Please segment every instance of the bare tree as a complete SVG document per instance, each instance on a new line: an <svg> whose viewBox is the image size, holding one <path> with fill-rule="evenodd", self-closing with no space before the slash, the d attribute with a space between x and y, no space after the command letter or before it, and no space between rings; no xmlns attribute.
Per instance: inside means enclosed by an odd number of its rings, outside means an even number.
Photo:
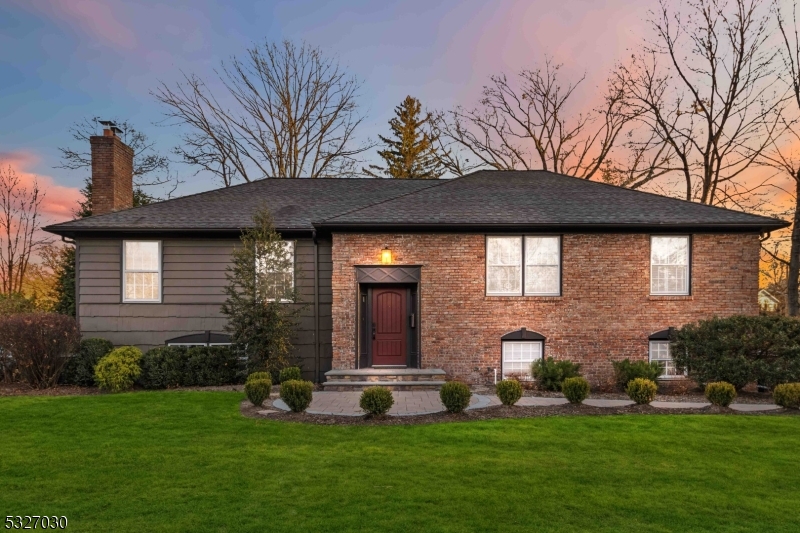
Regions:
<svg viewBox="0 0 800 533"><path fill-rule="evenodd" d="M769 17L760 0L685 0L673 11L674 2L660 0L660 9L650 15L655 38L645 45L642 53L634 55L631 63L620 70L624 90L650 142L656 140L652 147L638 144L644 153L662 149L664 142L670 151L670 171L686 200L741 207L758 199L766 182L745 175L769 145L779 123L778 117L784 98L775 85L775 51L769 42Z"/></svg>
<svg viewBox="0 0 800 533"><path fill-rule="evenodd" d="M792 200L791 207L785 215L791 216L792 224L790 236L788 260L781 252L786 243L786 237L775 239L771 251L767 246L763 247L773 265L773 270L785 267L785 282L782 286L786 288L786 304L787 312L791 317L800 314L800 205L797 200L800 196L800 136L800 37L797 26L797 2L793 2L790 15L783 10L779 2L774 1L773 8L780 36L779 56L782 66L781 77L790 89L790 103L780 116L780 135L772 136L770 148L763 153L762 162L776 169L793 184L792 190L786 191Z"/></svg>
<svg viewBox="0 0 800 533"><path fill-rule="evenodd" d="M489 168L501 170L522 169L541 169L590 179L600 173L624 127L633 117L629 112L622 86L617 83L618 77L611 78L601 106L586 113L571 114L576 89L584 80L584 76L575 83L562 83L558 73L562 67L546 57L544 68L520 71L516 85L503 74L490 77L490 85L484 86L479 107L469 110L459 107L438 116L437 129L441 142L440 151L447 169L458 175L480 168Z"/></svg>
<svg viewBox="0 0 800 533"><path fill-rule="evenodd" d="M218 97L202 79L195 75L184 75L183 82L171 87L162 82L153 94L166 108L167 121L188 127L182 138L183 144L175 149L184 161L216 176L227 186L238 180L250 181L266 176L289 177L336 177L353 175L358 162L355 157L371 146L354 146L354 131L363 119L358 113L357 99L360 82L342 69L336 61L325 57L320 49L285 41L281 44L268 43L250 48L243 59L235 57L215 71L224 93L224 99Z"/></svg>
<svg viewBox="0 0 800 533"><path fill-rule="evenodd" d="M4 170L0 166L0 294L14 294L22 291L32 254L49 241L38 236L41 225L41 217L40 210L45 194L40 190L36 179L30 188L23 186L19 177L10 166Z"/></svg>

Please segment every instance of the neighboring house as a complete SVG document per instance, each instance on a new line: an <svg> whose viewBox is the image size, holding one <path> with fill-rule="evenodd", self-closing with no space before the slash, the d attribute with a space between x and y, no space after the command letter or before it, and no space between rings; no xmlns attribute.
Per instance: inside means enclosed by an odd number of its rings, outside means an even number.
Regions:
<svg viewBox="0 0 800 533"><path fill-rule="evenodd" d="M453 180L333 179L266 179L131 209L131 180L128 148L108 130L105 137L92 137L94 208L97 216L49 226L47 230L77 242L77 314L84 335L105 337L117 344L134 344L145 348L166 343L221 342L225 321L219 310L231 251L256 208L268 207L282 236L293 246L296 268L294 279L305 306L294 346L306 376L332 386L357 386L371 379L429 380L428 385L439 383L443 376L478 383L509 375L529 374L532 361L549 356L581 362L583 373L594 383L608 382L613 375L611 361L625 358L658 360L671 376L676 374L669 355L668 328L716 315L758 314L759 235L786 226L786 222L541 171L481 171Z"/></svg>
<svg viewBox="0 0 800 533"><path fill-rule="evenodd" d="M767 312L775 312L779 307L781 302L778 298L765 289L761 289L758 293L758 302L761 309Z"/></svg>

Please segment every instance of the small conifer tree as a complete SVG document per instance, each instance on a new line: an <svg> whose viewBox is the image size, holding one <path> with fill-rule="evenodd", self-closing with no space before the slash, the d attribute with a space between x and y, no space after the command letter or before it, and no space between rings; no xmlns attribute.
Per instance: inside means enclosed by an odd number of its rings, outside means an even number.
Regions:
<svg viewBox="0 0 800 533"><path fill-rule="evenodd" d="M392 133L391 139L380 135L380 140L386 145L385 149L377 152L385 162L385 166L371 165L364 169L365 174L375 177L385 177L405 179L438 179L444 171L435 147L436 139L431 128L432 114L427 112L422 116L421 101L408 95L403 102L395 108L396 116L389 121Z"/></svg>
<svg viewBox="0 0 800 533"><path fill-rule="evenodd" d="M298 296L294 286L295 270L292 251L294 242L284 241L274 228L273 220L267 208L261 208L253 217L253 227L244 230L241 237L241 246L237 246L232 253L232 261L226 272L227 285L225 291L227 297L221 311L229 319L225 330L230 334L233 349L248 358L248 371L267 371L274 373L287 366L292 347L291 339L294 333L298 316L302 308L296 305Z"/></svg>

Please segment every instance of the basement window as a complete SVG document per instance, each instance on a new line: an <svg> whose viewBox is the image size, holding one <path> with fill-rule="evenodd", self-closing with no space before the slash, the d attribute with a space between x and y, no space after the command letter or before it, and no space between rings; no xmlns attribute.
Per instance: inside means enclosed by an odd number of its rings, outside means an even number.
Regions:
<svg viewBox="0 0 800 533"><path fill-rule="evenodd" d="M531 364L542 358L545 338L537 333L523 328L501 337L502 353L502 379L514 378L524 382L532 380Z"/></svg>
<svg viewBox="0 0 800 533"><path fill-rule="evenodd" d="M686 374L678 371L671 355L669 329L650 334L649 341L649 361L658 363L664 370L659 379L664 379L681 378Z"/></svg>
<svg viewBox="0 0 800 533"><path fill-rule="evenodd" d="M156 303L161 302L161 241L129 241L125 240L123 244L123 302Z"/></svg>

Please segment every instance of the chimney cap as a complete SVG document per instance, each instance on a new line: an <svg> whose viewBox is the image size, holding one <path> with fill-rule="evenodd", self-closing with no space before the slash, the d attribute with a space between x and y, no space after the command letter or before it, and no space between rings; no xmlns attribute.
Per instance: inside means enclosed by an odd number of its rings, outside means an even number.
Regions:
<svg viewBox="0 0 800 533"><path fill-rule="evenodd" d="M116 135L120 134L125 132L122 129L117 126L115 122L106 120L99 120L100 124L111 131Z"/></svg>

